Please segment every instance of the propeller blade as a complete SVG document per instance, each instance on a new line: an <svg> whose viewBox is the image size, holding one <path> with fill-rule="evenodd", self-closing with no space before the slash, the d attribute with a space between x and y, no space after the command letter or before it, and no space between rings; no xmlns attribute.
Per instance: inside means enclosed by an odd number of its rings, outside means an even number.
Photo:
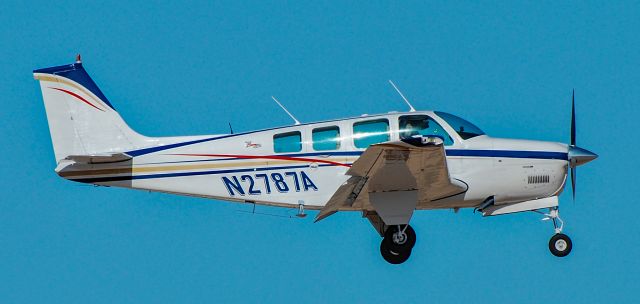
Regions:
<svg viewBox="0 0 640 304"><path fill-rule="evenodd" d="M575 168L571 168L571 175L572 193L574 202L575 202L576 184L576 168L574 167Z"/></svg>
<svg viewBox="0 0 640 304"><path fill-rule="evenodd" d="M576 144L576 134L575 115L575 90L573 90L572 93L572 108L571 127L571 135L570 144L573 146L577 145Z"/></svg>
<svg viewBox="0 0 640 304"><path fill-rule="evenodd" d="M575 112L575 89L573 89L572 92L572 101L571 132L570 145L575 148L576 142L576 135ZM573 166L571 166L571 177L572 193L572 197L575 204L576 182L576 168Z"/></svg>

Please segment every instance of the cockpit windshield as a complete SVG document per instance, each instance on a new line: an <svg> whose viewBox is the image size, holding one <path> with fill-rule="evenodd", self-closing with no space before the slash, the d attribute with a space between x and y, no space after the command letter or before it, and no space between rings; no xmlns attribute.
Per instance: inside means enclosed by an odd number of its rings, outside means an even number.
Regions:
<svg viewBox="0 0 640 304"><path fill-rule="evenodd" d="M436 111L434 113L447 122L464 140L485 134L483 131L473 124L466 120L454 115L448 113Z"/></svg>

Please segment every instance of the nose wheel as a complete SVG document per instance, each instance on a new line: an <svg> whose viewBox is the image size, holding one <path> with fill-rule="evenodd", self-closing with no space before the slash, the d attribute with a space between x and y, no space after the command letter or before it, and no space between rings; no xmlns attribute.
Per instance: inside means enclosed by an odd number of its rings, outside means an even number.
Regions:
<svg viewBox="0 0 640 304"><path fill-rule="evenodd" d="M572 242L570 238L566 235L562 233L563 228L564 224L562 220L559 215L559 211L557 207L556 208L552 208L548 214L544 214L545 218L542 220L552 220L554 227L555 233L549 241L549 249L552 254L557 257L565 257L571 252L572 248Z"/></svg>
<svg viewBox="0 0 640 304"><path fill-rule="evenodd" d="M554 256L561 257L565 257L571 252L572 248L572 242L570 238L566 235L561 233L557 233L551 238L549 242L549 249Z"/></svg>
<svg viewBox="0 0 640 304"><path fill-rule="evenodd" d="M380 245L380 251L383 258L391 264L400 264L406 261L410 257L413 246L414 247L416 240L416 233L410 225L394 225L388 227L384 234L384 237Z"/></svg>

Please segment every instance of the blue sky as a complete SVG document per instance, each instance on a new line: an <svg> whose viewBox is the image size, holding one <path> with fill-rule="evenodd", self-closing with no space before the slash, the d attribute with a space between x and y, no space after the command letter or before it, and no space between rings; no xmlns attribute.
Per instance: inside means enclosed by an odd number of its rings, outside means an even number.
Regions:
<svg viewBox="0 0 640 304"><path fill-rule="evenodd" d="M64 1L9 1L0 10L2 125L4 162L1 173L3 196L0 205L0 303L191 303L214 302L412 302L537 303L550 300L566 303L636 302L640 296L637 286L640 276L640 240L635 178L638 167L633 152L638 150L640 39L640 5L636 2L491 2L487 4L413 1L346 4L340 1L304 4L266 1L192 2L77 3ZM533 213L483 218L469 210L418 212L411 221L419 237L411 259L401 266L388 265L378 254L379 237L358 213L340 213L314 225L311 216L303 220L246 214L248 205L120 189L96 188L61 180L53 171L55 164L39 88L30 71L37 68L70 63L79 51L83 56L85 67L132 128L149 136L226 133L230 121L237 132L287 124L291 121L269 98L274 94L303 122L407 109L386 80L393 79L418 109L446 110L471 120L492 136L568 142L571 89L576 88L578 144L601 155L598 160L578 169L577 200L573 204L568 190L561 197L561 211L574 245L572 255L561 260L552 256L546 247L553 228ZM259 207L260 212L287 216L291 210Z"/></svg>

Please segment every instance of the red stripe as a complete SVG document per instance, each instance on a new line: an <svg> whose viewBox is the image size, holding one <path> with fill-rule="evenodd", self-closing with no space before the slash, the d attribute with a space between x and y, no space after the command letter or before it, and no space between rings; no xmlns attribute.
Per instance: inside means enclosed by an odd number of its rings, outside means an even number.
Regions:
<svg viewBox="0 0 640 304"><path fill-rule="evenodd" d="M286 160L304 162L312 162L330 164L334 165L347 167L351 167L350 165L332 161L323 160L308 158L290 157L284 156L264 155L266 156L243 155L216 154L170 154L172 155L189 156L212 157L222 157L242 159L265 159L282 160Z"/></svg>
<svg viewBox="0 0 640 304"><path fill-rule="evenodd" d="M85 103L99 110L104 112L104 110L100 108L97 107L79 95L67 90L58 88L50 88L52 89L64 92L75 97L79 99Z"/></svg>

